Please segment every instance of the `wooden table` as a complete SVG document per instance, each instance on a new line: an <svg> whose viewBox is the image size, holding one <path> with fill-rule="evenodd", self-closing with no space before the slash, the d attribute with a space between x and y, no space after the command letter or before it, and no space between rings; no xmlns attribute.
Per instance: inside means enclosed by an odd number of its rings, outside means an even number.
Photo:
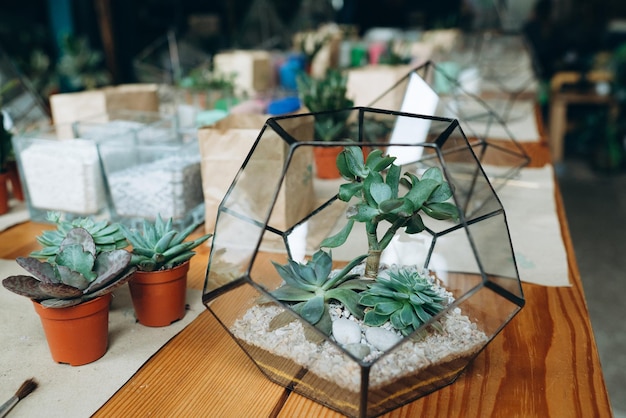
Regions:
<svg viewBox="0 0 626 418"><path fill-rule="evenodd" d="M522 310L470 365L455 383L390 413L385 417L595 417L611 417L609 401L561 199L557 188L557 203L562 232L568 256L570 287L547 287L523 284L527 304ZM342 415L276 385L266 379L209 312L205 311L150 359L94 416L103 417L338 417ZM28 222L0 233L0 258L12 258L26 254L38 247L34 238L47 226ZM189 286L202 289L208 256L207 248L202 248L192 261ZM551 160L546 141L525 146L535 166L542 166Z"/></svg>

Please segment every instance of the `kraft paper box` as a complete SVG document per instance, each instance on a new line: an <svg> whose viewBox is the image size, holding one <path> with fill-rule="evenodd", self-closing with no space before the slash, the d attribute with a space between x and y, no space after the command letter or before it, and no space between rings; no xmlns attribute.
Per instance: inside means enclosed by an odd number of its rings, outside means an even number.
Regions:
<svg viewBox="0 0 626 418"><path fill-rule="evenodd" d="M51 112L53 120L56 126L71 130L71 123L100 115L104 115L117 110L130 110L152 112L159 112L159 105L158 86L154 84L125 84L127 85L114 86L80 92L56 94L50 97ZM73 134L69 132L59 132L60 136L69 137Z"/></svg>
<svg viewBox="0 0 626 418"><path fill-rule="evenodd" d="M232 114L212 125L198 129L198 137L201 156L201 171L205 204L205 228L207 232L213 232L219 206L269 116L265 115ZM292 225L311 211L315 202L312 175L313 154L311 149L306 152L298 152L292 161L270 218L270 224L278 228L284 228ZM257 146L256 156L262 148L261 158L257 158L256 162L271 167L282 166L287 156L288 146L276 135L265 135ZM298 139L313 139L313 118L295 118L288 121L299 124L289 133L295 133ZM259 179L258 184L263 184L263 179ZM251 196L250 201L256 200Z"/></svg>
<svg viewBox="0 0 626 418"><path fill-rule="evenodd" d="M347 96L354 101L354 106L369 106L384 93L393 87L411 71L412 67L409 65L400 65L396 66L386 65L369 65L361 67L348 70ZM399 109L403 99L405 88L395 88L393 94L386 95L384 99L375 103L377 108L394 110Z"/></svg>
<svg viewBox="0 0 626 418"><path fill-rule="evenodd" d="M245 95L252 96L256 93L268 91L275 85L275 78L273 75L271 54L269 52L260 50L237 50L218 53L214 57L214 71L220 74L236 74L234 81L236 93L240 95Z"/></svg>

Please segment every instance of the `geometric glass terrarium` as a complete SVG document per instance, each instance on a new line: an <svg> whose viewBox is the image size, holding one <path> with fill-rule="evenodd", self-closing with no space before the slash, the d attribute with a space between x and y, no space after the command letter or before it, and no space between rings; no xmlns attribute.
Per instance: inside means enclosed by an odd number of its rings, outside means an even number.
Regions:
<svg viewBox="0 0 626 418"><path fill-rule="evenodd" d="M275 383L349 416L375 417L453 383L475 357L525 305L508 229L505 212L458 120L369 108L341 109L352 128L346 141L332 144L314 140L313 121L317 114L302 114L268 119L218 210L202 301L261 371ZM339 160L345 162L342 173L360 172L359 176L335 180L315 180L313 190L300 191L294 185L310 163L314 147L345 146ZM412 290L393 288L375 296L374 285L389 286L401 271L414 280ZM279 147L285 150L284 164L265 165L266 155ZM365 141L371 126L378 123L394 128L373 140ZM367 190L365 203L345 190ZM375 239L380 258L372 251L372 225L377 225ZM373 299L384 296L394 298L393 303L372 304ZM394 129L404 129L402 141L391 140ZM380 262L372 275L369 255L363 262L366 253ZM365 221L374 209L381 223ZM422 210L419 222L411 211ZM425 287L435 293L419 294ZM384 158L388 154L396 159L393 163ZM433 301L440 307L429 311ZM351 223L351 233L343 234Z"/></svg>
<svg viewBox="0 0 626 418"><path fill-rule="evenodd" d="M518 143L509 129L506 122L488 102L472 91L480 88L469 86L479 80L470 80L462 85L457 77L449 73L444 67L429 61L414 69L372 102L369 106L410 113L429 115L453 119L457 119L490 181L497 190L529 163L530 159L523 147Z"/></svg>

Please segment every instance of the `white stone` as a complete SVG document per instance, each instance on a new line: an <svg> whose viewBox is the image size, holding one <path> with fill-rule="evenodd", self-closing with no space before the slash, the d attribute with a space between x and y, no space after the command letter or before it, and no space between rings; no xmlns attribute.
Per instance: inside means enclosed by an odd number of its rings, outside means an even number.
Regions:
<svg viewBox="0 0 626 418"><path fill-rule="evenodd" d="M358 324L353 321L344 318L340 318L333 322L332 326L332 330L333 336L337 342L339 344L343 346L350 344L359 343L361 339L361 330Z"/></svg>
<svg viewBox="0 0 626 418"><path fill-rule="evenodd" d="M399 342L402 338L401 336L389 330L379 327L373 327L365 329L365 337L369 343L379 350L386 351Z"/></svg>

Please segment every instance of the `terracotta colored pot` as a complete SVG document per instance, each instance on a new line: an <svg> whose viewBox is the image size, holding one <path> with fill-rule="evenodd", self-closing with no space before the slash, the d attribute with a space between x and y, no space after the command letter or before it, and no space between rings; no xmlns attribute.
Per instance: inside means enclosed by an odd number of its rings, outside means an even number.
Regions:
<svg viewBox="0 0 626 418"><path fill-rule="evenodd" d="M11 189L13 197L20 201L24 201L24 196L20 178L17 164L14 160L7 163L7 168L8 180L11 185Z"/></svg>
<svg viewBox="0 0 626 418"><path fill-rule="evenodd" d="M142 325L153 327L167 326L184 317L186 308L186 295L187 279L190 263L188 261L172 269L151 272L137 271L129 282L129 286L136 317Z"/></svg>
<svg viewBox="0 0 626 418"><path fill-rule="evenodd" d="M0 173L0 215L5 214L9 212L9 195L7 185L8 177L8 173Z"/></svg>
<svg viewBox="0 0 626 418"><path fill-rule="evenodd" d="M79 366L93 362L103 356L107 350L108 344L108 322L111 293L102 296L75 306L64 308L47 308L36 302L33 302L35 310L40 317L52 357L55 362L69 364L73 366Z"/></svg>
<svg viewBox="0 0 626 418"><path fill-rule="evenodd" d="M340 146L333 146L329 147L314 147L314 158L316 170L316 177L323 179L333 179L340 178L339 170L337 169L336 162L337 157L344 147Z"/></svg>

